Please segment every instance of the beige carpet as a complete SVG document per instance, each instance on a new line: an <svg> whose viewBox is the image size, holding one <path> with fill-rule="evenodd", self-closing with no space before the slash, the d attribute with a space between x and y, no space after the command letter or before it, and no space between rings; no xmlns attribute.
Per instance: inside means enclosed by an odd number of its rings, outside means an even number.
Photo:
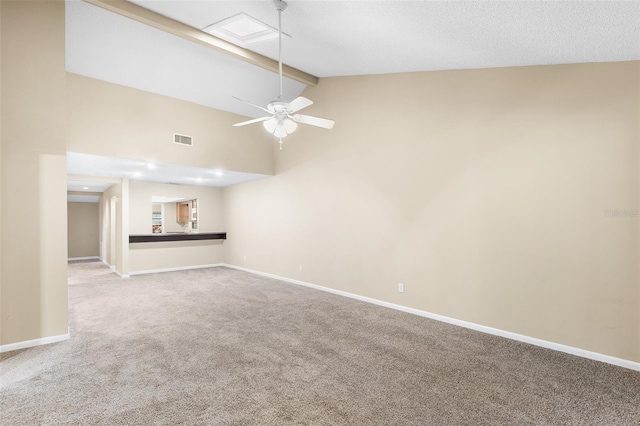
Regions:
<svg viewBox="0 0 640 426"><path fill-rule="evenodd" d="M141 276L122 281L99 262L70 263L70 341L3 354L0 358L0 423L6 425L55 424L251 424L452 425L547 424L640 425L640 373L464 329L408 314L226 268L206 269Z"/></svg>

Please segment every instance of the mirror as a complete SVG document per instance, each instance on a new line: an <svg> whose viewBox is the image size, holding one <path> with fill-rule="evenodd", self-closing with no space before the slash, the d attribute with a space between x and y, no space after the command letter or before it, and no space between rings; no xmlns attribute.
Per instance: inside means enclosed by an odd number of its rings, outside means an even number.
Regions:
<svg viewBox="0 0 640 426"><path fill-rule="evenodd" d="M152 233L190 233L198 230L199 203L197 198L184 198L160 196L152 196Z"/></svg>

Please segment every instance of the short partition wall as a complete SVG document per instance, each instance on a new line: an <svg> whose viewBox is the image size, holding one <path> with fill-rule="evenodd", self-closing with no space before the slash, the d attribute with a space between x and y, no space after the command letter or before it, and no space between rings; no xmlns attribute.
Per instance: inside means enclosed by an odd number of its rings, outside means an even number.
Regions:
<svg viewBox="0 0 640 426"><path fill-rule="evenodd" d="M129 235L129 243L149 243L175 241L191 241L214 240L226 240L226 232L221 232L219 233L177 233L155 234Z"/></svg>
<svg viewBox="0 0 640 426"><path fill-rule="evenodd" d="M140 274L219 266L223 260L223 243L227 233L203 233L199 234L168 234L146 235L130 235L129 254L130 270L128 275L136 275Z"/></svg>

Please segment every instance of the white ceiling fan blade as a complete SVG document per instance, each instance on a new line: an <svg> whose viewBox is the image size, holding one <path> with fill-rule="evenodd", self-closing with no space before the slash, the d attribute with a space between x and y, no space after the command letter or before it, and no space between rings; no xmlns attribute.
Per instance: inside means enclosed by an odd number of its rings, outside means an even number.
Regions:
<svg viewBox="0 0 640 426"><path fill-rule="evenodd" d="M326 119L317 117L303 115L299 114L296 114L291 117L295 120L300 123L307 124L328 129L332 129L335 123L333 120Z"/></svg>
<svg viewBox="0 0 640 426"><path fill-rule="evenodd" d="M279 94L277 99L268 104L267 109L243 100L234 96L232 97L235 99L271 114L271 116L255 119L240 123L235 124L234 126L240 126L261 121L268 132L279 138L281 143L283 138L292 133L297 129L297 123L301 123L328 129L333 129L335 122L331 120L318 117L295 114L296 112L313 104L310 99L300 96L288 103L283 100L282 44L282 28L281 15L288 5L284 0L272 0L278 12L278 60Z"/></svg>
<svg viewBox="0 0 640 426"><path fill-rule="evenodd" d="M234 124L232 125L236 127L237 127L255 123L257 122L264 121L271 119L272 117L268 116L270 117L263 117L250 120Z"/></svg>
<svg viewBox="0 0 640 426"><path fill-rule="evenodd" d="M235 99L242 102L257 108L262 110L268 113L270 113L272 112L265 108L251 103L247 101L241 99L234 96L231 96Z"/></svg>
<svg viewBox="0 0 640 426"><path fill-rule="evenodd" d="M299 96L290 102L289 105L290 112L292 113L296 112L313 104L313 101L301 96Z"/></svg>

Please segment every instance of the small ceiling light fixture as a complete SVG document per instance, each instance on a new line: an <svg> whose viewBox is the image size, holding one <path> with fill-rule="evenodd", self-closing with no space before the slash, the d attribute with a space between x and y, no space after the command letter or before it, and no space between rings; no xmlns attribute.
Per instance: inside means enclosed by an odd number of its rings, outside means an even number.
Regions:
<svg viewBox="0 0 640 426"><path fill-rule="evenodd" d="M91 189L89 187L85 186L84 185L83 190L86 190Z"/></svg>
<svg viewBox="0 0 640 426"><path fill-rule="evenodd" d="M148 162L150 163L147 163L147 168L151 170L155 169L157 168L156 164L152 163Z"/></svg>
<svg viewBox="0 0 640 426"><path fill-rule="evenodd" d="M214 175L218 177L220 177L224 175L224 173L220 170L216 170L215 172L214 170Z"/></svg>
<svg viewBox="0 0 640 426"><path fill-rule="evenodd" d="M245 13L239 13L230 17L203 28L203 31L219 37L237 45L244 46L254 43L273 39L278 37L278 29L272 27ZM283 35L290 37L287 33Z"/></svg>
<svg viewBox="0 0 640 426"><path fill-rule="evenodd" d="M242 100L238 98L234 98L267 112L272 115L234 124L233 126L242 126L254 123L261 122L267 131L279 139L280 149L282 149L283 138L292 133L297 129L297 123L301 123L315 126L327 129L333 128L334 124L333 120L310 116L297 114L298 111L313 104L313 101L300 96L290 102L286 102L283 98L282 44L282 23L281 14L288 6L286 2L282 0L272 0L278 12L278 17L279 51L278 55L279 75L279 94L277 98L267 105L267 109Z"/></svg>

